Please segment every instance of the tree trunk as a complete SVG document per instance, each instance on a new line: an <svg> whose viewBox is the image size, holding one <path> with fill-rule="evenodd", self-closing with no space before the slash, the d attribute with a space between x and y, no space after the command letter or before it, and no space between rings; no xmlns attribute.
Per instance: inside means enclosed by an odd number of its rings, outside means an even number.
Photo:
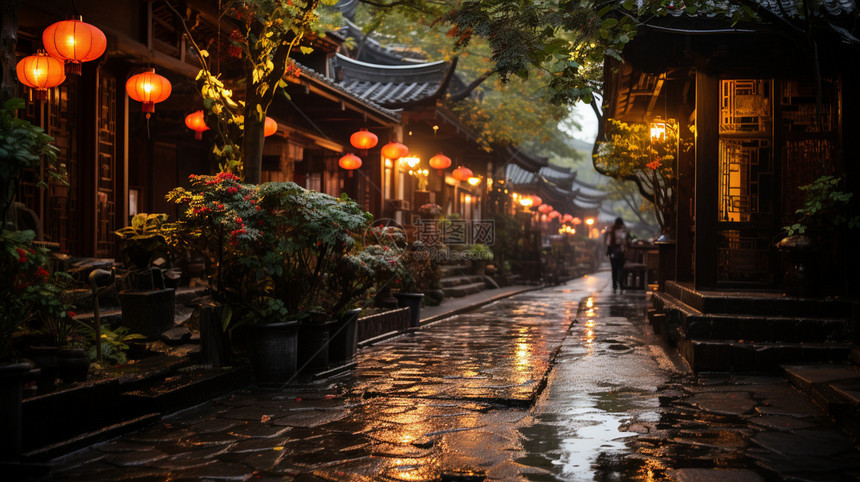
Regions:
<svg viewBox="0 0 860 482"><path fill-rule="evenodd" d="M0 70L0 80L0 104L16 96L17 92L16 55L15 55L17 39L18 17L18 10L19 0L4 0L0 5Z"/></svg>
<svg viewBox="0 0 860 482"><path fill-rule="evenodd" d="M264 141L264 120L261 121L256 119L256 112L250 113L246 112L245 119L242 151L245 182L251 184L259 184L261 181L261 169Z"/></svg>

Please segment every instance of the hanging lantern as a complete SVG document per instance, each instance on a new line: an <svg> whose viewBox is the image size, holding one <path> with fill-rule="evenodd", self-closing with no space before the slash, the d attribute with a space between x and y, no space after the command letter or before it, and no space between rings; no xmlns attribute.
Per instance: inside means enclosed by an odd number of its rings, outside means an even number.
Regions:
<svg viewBox="0 0 860 482"><path fill-rule="evenodd" d="M476 186L481 183L481 179L478 177L469 177L467 180L468 183L472 186Z"/></svg>
<svg viewBox="0 0 860 482"><path fill-rule="evenodd" d="M268 137L275 134L278 129L278 123L273 118L266 116L264 124L264 137Z"/></svg>
<svg viewBox="0 0 860 482"><path fill-rule="evenodd" d="M164 77L155 73L155 69L150 69L142 73L137 74L128 79L126 86L126 90L128 94L132 99L142 103L142 112L146 113L148 118L154 111L154 104L165 100L170 96L172 89L170 82Z"/></svg>
<svg viewBox="0 0 860 482"><path fill-rule="evenodd" d="M548 215L549 219L553 219L561 217L561 213L557 212L559 211L552 210Z"/></svg>
<svg viewBox="0 0 860 482"><path fill-rule="evenodd" d="M388 159L398 159L406 156L410 153L408 147L400 143L394 142L390 142L382 147L381 151L383 156Z"/></svg>
<svg viewBox="0 0 860 482"><path fill-rule="evenodd" d="M456 179L462 181L466 181L473 176L473 172L468 168L461 166L452 172L452 176Z"/></svg>
<svg viewBox="0 0 860 482"><path fill-rule="evenodd" d="M348 176L352 178L353 170L357 169L361 167L362 163L361 159L357 156L348 152L347 154L340 158L338 162L339 166L343 169L348 170Z"/></svg>
<svg viewBox="0 0 860 482"><path fill-rule="evenodd" d="M443 170L451 166L452 162L450 158L440 153L430 158L429 163L430 167L437 170L437 173L441 176Z"/></svg>
<svg viewBox="0 0 860 482"><path fill-rule="evenodd" d="M532 206L537 207L541 205L542 204L542 200L539 196L533 195L529 195L529 199L530 197L532 201Z"/></svg>
<svg viewBox="0 0 860 482"><path fill-rule="evenodd" d="M573 216L569 214L564 214L562 220L562 222L567 223L572 221L573 220Z"/></svg>
<svg viewBox="0 0 860 482"><path fill-rule="evenodd" d="M538 207L538 211L543 214L547 214L552 211L553 211L553 207L550 205L546 204L542 204Z"/></svg>
<svg viewBox="0 0 860 482"><path fill-rule="evenodd" d="M94 26L77 19L70 19L54 23L46 28L42 35L44 47L48 54L66 62L65 69L68 74L77 75L81 74L81 62L91 61L100 57L106 49L106 38L103 32Z"/></svg>
<svg viewBox="0 0 860 482"><path fill-rule="evenodd" d="M546 214L542 214L540 217L540 221L544 223L548 222L548 218Z"/></svg>
<svg viewBox="0 0 860 482"><path fill-rule="evenodd" d="M61 84L65 79L65 74L62 60L51 57L43 51L38 51L36 54L28 56L19 61L16 68L18 78L21 83L34 90L34 99L43 101L47 99L47 89L55 87Z"/></svg>
<svg viewBox="0 0 860 482"><path fill-rule="evenodd" d="M360 150L362 154L366 155L368 149L370 149L376 146L378 142L378 137L366 129L360 129L360 130L352 134L350 138L350 142L353 147Z"/></svg>
<svg viewBox="0 0 860 482"><path fill-rule="evenodd" d="M191 130L195 131L195 140L202 140L202 133L205 131L210 129L205 123L203 110L199 110L186 116L185 121L185 125Z"/></svg>
<svg viewBox="0 0 860 482"><path fill-rule="evenodd" d="M572 222L574 225L578 225L582 222L580 218L576 217L575 216L572 220Z"/></svg>

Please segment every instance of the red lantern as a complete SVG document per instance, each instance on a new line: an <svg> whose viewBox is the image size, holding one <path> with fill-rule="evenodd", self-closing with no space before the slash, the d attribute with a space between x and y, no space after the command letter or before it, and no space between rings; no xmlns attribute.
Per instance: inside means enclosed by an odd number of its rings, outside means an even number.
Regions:
<svg viewBox="0 0 860 482"><path fill-rule="evenodd" d="M40 51L35 54L28 56L18 62L16 69L18 78L21 83L35 90L34 93L34 98L38 100L47 100L47 89L55 87L61 84L65 79L65 74L62 60L51 57L43 51Z"/></svg>
<svg viewBox="0 0 860 482"><path fill-rule="evenodd" d="M581 220L579 217L575 217L572 219L572 223L575 225L577 225L581 224L582 221Z"/></svg>
<svg viewBox="0 0 860 482"><path fill-rule="evenodd" d="M202 140L202 133L205 131L210 129L205 123L203 110L199 110L186 116L185 121L185 125L191 130L195 131L195 140Z"/></svg>
<svg viewBox="0 0 860 482"><path fill-rule="evenodd" d="M348 170L348 176L352 177L354 169L361 167L362 163L361 159L353 154L349 153L340 158L338 162L339 166L343 169Z"/></svg>
<svg viewBox="0 0 860 482"><path fill-rule="evenodd" d="M430 158L429 163L430 167L436 170L441 177L443 170L451 166L452 162L450 158L440 153Z"/></svg>
<svg viewBox="0 0 860 482"><path fill-rule="evenodd" d="M71 19L55 23L46 28L42 36L45 49L50 56L66 61L66 72L75 75L80 75L81 71L80 63L97 59L103 54L106 48L106 38L103 32L94 26L77 19Z"/></svg>
<svg viewBox="0 0 860 482"><path fill-rule="evenodd" d="M538 211L543 214L548 214L549 212L553 211L554 208L550 205L546 204L542 204L538 207Z"/></svg>
<svg viewBox="0 0 860 482"><path fill-rule="evenodd" d="M532 201L532 205L533 207L537 207L541 205L543 200L539 197L535 195L530 195L528 196Z"/></svg>
<svg viewBox="0 0 860 482"><path fill-rule="evenodd" d="M456 179L461 181L465 181L472 177L473 177L473 172L468 168L460 166L452 172L452 176Z"/></svg>
<svg viewBox="0 0 860 482"><path fill-rule="evenodd" d="M552 219L561 217L561 213L557 212L559 211L552 210L548 215L549 219Z"/></svg>
<svg viewBox="0 0 860 482"><path fill-rule="evenodd" d="M390 159L398 159L406 156L410 153L408 147L400 143L394 142L390 142L381 148L381 152L384 157Z"/></svg>
<svg viewBox="0 0 860 482"><path fill-rule="evenodd" d="M147 113L147 117L154 112L154 104L165 100L170 96L172 89L171 83L164 77L155 73L155 69L150 69L142 73L135 75L128 79L126 86L126 90L128 94L132 99L142 103L142 112Z"/></svg>
<svg viewBox="0 0 860 482"><path fill-rule="evenodd" d="M361 151L361 153L366 154L368 149L370 149L376 146L378 142L378 137L366 129L361 129L351 135L350 142L352 146Z"/></svg>
<svg viewBox="0 0 860 482"><path fill-rule="evenodd" d="M564 214L563 219L562 217L562 222L566 222L564 223L570 222L573 220L573 216L569 214Z"/></svg>
<svg viewBox="0 0 860 482"><path fill-rule="evenodd" d="M273 119L267 116L265 119L264 128L264 137L268 137L275 134L278 129L278 123Z"/></svg>

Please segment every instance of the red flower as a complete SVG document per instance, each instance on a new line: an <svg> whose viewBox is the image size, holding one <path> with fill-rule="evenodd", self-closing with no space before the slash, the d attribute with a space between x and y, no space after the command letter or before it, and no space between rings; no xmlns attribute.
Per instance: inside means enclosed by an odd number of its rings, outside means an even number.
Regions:
<svg viewBox="0 0 860 482"><path fill-rule="evenodd" d="M74 318L76 315L77 314L73 311L67 311L67 317L70 318Z"/></svg>
<svg viewBox="0 0 860 482"><path fill-rule="evenodd" d="M20 258L21 257L26 257L27 252L22 248L17 248L17 250L16 250Z"/></svg>
<svg viewBox="0 0 860 482"><path fill-rule="evenodd" d="M49 276L49 272L43 268L44 267L39 266L36 271L35 276L40 278L45 279Z"/></svg>
<svg viewBox="0 0 860 482"><path fill-rule="evenodd" d="M243 223L243 221L241 217L236 217L235 220L236 223L241 224Z"/></svg>
<svg viewBox="0 0 860 482"><path fill-rule="evenodd" d="M650 169L655 170L659 168L661 166L661 162L659 160L655 160L645 165Z"/></svg>

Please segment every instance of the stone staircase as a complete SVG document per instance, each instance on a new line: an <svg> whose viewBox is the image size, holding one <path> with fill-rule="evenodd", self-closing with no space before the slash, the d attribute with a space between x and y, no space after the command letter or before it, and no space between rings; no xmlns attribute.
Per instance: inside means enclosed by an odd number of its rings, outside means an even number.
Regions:
<svg viewBox="0 0 860 482"><path fill-rule="evenodd" d="M665 291L656 293L652 300L655 308L648 313L655 330L676 346L695 372L737 372L780 373L781 365L803 363L844 362L850 358L852 344L852 303L844 300L788 298L777 292L696 291L690 284L666 282Z"/></svg>
<svg viewBox="0 0 860 482"><path fill-rule="evenodd" d="M470 267L463 265L444 265L440 267L440 286L443 291L446 298L455 297L460 297L481 292L489 288L498 288L498 285L490 277L470 274Z"/></svg>
<svg viewBox="0 0 860 482"><path fill-rule="evenodd" d="M785 377L797 388L804 393L827 414L856 442L860 441L860 376L860 349L854 348L851 355L851 363L803 364L795 364L783 366Z"/></svg>

